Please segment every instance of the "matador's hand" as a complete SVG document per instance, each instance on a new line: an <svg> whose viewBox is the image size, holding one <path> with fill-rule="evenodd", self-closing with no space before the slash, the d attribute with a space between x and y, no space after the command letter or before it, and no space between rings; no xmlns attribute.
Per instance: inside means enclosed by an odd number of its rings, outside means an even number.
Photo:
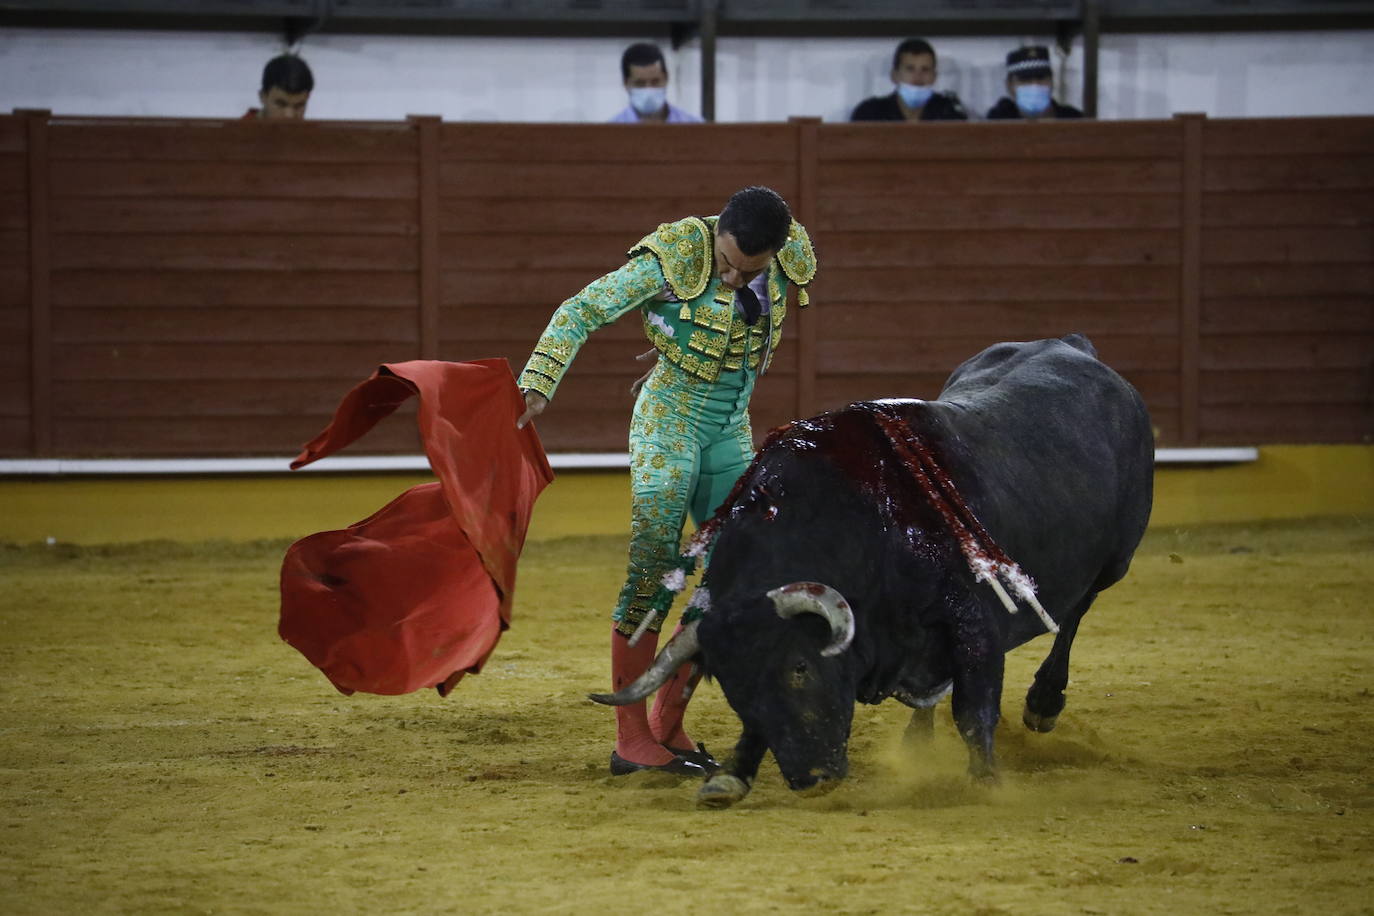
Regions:
<svg viewBox="0 0 1374 916"><path fill-rule="evenodd" d="M522 429L535 417L543 412L548 406L548 399L538 392L533 390L525 390L524 395L526 410L517 420L517 428Z"/></svg>

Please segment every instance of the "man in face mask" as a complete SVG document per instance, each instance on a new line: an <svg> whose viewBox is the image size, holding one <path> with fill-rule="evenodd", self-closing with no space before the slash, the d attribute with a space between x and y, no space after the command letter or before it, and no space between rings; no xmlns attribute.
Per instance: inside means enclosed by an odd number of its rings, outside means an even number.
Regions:
<svg viewBox="0 0 1374 916"><path fill-rule="evenodd" d="M629 105L611 119L611 123L700 123L701 118L668 103L666 97L668 75L663 54L655 44L637 43L626 49L621 60L623 83L629 97Z"/></svg>
<svg viewBox="0 0 1374 916"><path fill-rule="evenodd" d="M933 47L923 39L911 38L900 43L893 56L893 64L890 76L895 88L890 95L872 97L857 105L850 116L850 121L894 121L967 120L967 115L956 95L951 92L938 92L934 89L937 78L937 59Z"/></svg>
<svg viewBox="0 0 1374 916"><path fill-rule="evenodd" d="M1007 97L1003 97L987 114L988 119L1019 119L1040 120L1062 118L1082 118L1083 114L1079 109L1056 102L1052 97L1052 73L1049 50L1043 46L1026 46L1007 54Z"/></svg>

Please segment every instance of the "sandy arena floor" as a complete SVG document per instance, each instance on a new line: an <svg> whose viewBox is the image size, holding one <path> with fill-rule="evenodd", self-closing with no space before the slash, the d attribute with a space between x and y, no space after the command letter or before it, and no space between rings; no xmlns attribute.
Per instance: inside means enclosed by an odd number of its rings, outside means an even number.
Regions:
<svg viewBox="0 0 1374 916"><path fill-rule="evenodd" d="M1128 580L1102 597L1080 631L1066 712L1052 735L1030 735L1018 724L1022 694L1050 641L1040 639L1010 656L1000 746L1005 783L991 790L967 783L964 752L943 706L930 752L915 760L900 752L906 710L894 703L859 709L851 745L852 779L825 798L793 797L767 760L753 795L728 812L697 810L693 785L654 773L614 779L606 773L612 714L583 696L607 685L606 614L619 583L624 538L611 535L532 542L522 569L515 622L483 674L466 680L452 696L343 697L276 635L276 573L286 542L0 547L0 909L9 914L103 913L894 912L970 914L1374 913L1374 702L1374 518L1151 530ZM703 686L689 718L696 736L724 755L737 733L718 688Z"/></svg>

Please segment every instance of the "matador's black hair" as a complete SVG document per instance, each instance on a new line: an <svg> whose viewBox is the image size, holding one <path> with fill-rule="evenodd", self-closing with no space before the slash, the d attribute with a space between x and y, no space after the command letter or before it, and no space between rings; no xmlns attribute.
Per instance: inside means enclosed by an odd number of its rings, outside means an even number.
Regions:
<svg viewBox="0 0 1374 916"><path fill-rule="evenodd" d="M792 220L788 205L781 196L768 187L752 186L734 193L719 216L718 231L731 233L742 254L752 256L779 250L786 243Z"/></svg>

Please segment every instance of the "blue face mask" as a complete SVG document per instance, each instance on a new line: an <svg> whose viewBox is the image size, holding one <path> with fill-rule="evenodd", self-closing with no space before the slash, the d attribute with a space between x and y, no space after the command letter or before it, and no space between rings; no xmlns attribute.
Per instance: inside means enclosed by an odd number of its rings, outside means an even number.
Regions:
<svg viewBox="0 0 1374 916"><path fill-rule="evenodd" d="M1029 84L1014 86L1017 107L1024 113L1031 115L1038 115L1048 109L1051 103L1051 90L1049 86L1038 84Z"/></svg>
<svg viewBox="0 0 1374 916"><path fill-rule="evenodd" d="M933 86L921 86L900 82L895 85L903 102L910 108L920 108L929 100L933 93Z"/></svg>
<svg viewBox="0 0 1374 916"><path fill-rule="evenodd" d="M655 114L662 110L666 101L666 88L660 87L645 87L643 88L629 88L628 90L630 104L640 115L647 116Z"/></svg>

